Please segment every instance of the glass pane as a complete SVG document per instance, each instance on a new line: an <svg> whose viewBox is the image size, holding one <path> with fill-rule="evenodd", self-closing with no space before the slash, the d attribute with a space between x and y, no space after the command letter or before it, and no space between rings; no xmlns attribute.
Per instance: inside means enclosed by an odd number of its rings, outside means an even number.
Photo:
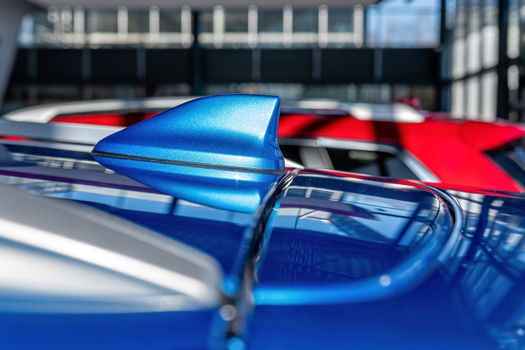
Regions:
<svg viewBox="0 0 525 350"><path fill-rule="evenodd" d="M225 12L225 32L244 32L244 33L248 32L248 10L228 10L228 8Z"/></svg>
<svg viewBox="0 0 525 350"><path fill-rule="evenodd" d="M201 32L209 33L213 32L213 12L211 11L203 11L200 16L200 28Z"/></svg>
<svg viewBox="0 0 525 350"><path fill-rule="evenodd" d="M280 145L280 148L282 153L284 157L285 158L292 161L296 163L302 164L302 160L300 156L299 150L299 146L285 145Z"/></svg>
<svg viewBox="0 0 525 350"><path fill-rule="evenodd" d="M259 32L263 33L278 32L283 32L283 10L259 10L258 13L258 28Z"/></svg>
<svg viewBox="0 0 525 350"><path fill-rule="evenodd" d="M88 12L87 17L87 24L88 32L93 33L99 32L102 33L106 32L109 33L116 33L118 29L117 14L117 10L113 11L92 11Z"/></svg>
<svg viewBox="0 0 525 350"><path fill-rule="evenodd" d="M149 32L149 12L145 11L128 11L128 33L145 33Z"/></svg>
<svg viewBox="0 0 525 350"><path fill-rule="evenodd" d="M367 7L367 27L369 43L375 46L390 47L433 47L438 45L439 41L439 12L440 2L436 0L412 0L410 1L385 1L381 2L376 5Z"/></svg>
<svg viewBox="0 0 525 350"><path fill-rule="evenodd" d="M389 177L401 179L418 179L416 175L401 161L401 159L393 155L388 155L384 160L384 164L387 173Z"/></svg>
<svg viewBox="0 0 525 350"><path fill-rule="evenodd" d="M46 13L47 12L39 11L34 13L34 30L37 35L41 33L48 33L53 32L54 28L54 27L53 23L57 20L55 15Z"/></svg>
<svg viewBox="0 0 525 350"><path fill-rule="evenodd" d="M381 165L379 157L376 153L363 151L351 151L343 149L333 149L329 148L328 152L335 170L339 170L344 171L360 173L375 176L385 176L384 172L381 168Z"/></svg>
<svg viewBox="0 0 525 350"><path fill-rule="evenodd" d="M168 33L173 32L181 32L181 15L179 11L163 11L161 10L159 14L159 28L160 32L164 32Z"/></svg>
<svg viewBox="0 0 525 350"><path fill-rule="evenodd" d="M385 176L394 178L409 179L417 179L417 177L401 160L393 154L382 152L358 150L338 149L327 148L329 155L335 170L347 171L375 176Z"/></svg>
<svg viewBox="0 0 525 350"><path fill-rule="evenodd" d="M513 142L501 148L488 152L489 157L508 173L511 177L523 186L525 186L525 139L523 139Z"/></svg>
<svg viewBox="0 0 525 350"><path fill-rule="evenodd" d="M328 32L342 32L346 33L354 31L354 18L352 9L329 9L328 14Z"/></svg>
<svg viewBox="0 0 525 350"><path fill-rule="evenodd" d="M294 10L293 15L293 32L318 32L318 10Z"/></svg>

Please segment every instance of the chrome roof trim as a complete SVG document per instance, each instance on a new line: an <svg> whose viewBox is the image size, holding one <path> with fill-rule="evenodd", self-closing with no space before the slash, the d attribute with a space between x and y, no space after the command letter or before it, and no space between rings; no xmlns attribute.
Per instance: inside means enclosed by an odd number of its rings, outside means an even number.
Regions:
<svg viewBox="0 0 525 350"><path fill-rule="evenodd" d="M79 124L68 124L24 122L13 121L0 119L0 136L17 136L42 141L50 141L58 143L66 143L80 145L93 145L103 138L123 129L120 127L100 126Z"/></svg>
<svg viewBox="0 0 525 350"><path fill-rule="evenodd" d="M178 97L153 97L142 99L125 100L117 99L112 99L68 102L38 105L19 109L6 114L2 117L7 120L46 123L55 117L62 115L70 115L86 113L129 112L140 111L145 109L162 111L179 105L196 98L195 96L180 96ZM322 115L334 115L339 116L350 115L361 120L393 121L402 122L423 122L426 118L421 112L407 105L400 103L366 103L348 102L326 99L305 99L293 101L282 101L281 108L281 113L292 114L292 113Z"/></svg>
<svg viewBox="0 0 525 350"><path fill-rule="evenodd" d="M81 101L38 105L19 109L4 115L3 118L7 120L46 123L56 116L67 114L94 113L99 112L110 112L127 111L131 112L142 109L157 109L162 110L174 107L195 98L196 97L155 97L138 100L140 99L132 100L108 99L101 100Z"/></svg>
<svg viewBox="0 0 525 350"><path fill-rule="evenodd" d="M459 237L464 233L465 218L463 210L457 198L449 194L445 191L424 183L419 183L430 190L434 192L439 196L446 202L449 207L454 219L454 225L449 240L443 249L439 259L442 262L447 261L446 260L457 246L460 242Z"/></svg>

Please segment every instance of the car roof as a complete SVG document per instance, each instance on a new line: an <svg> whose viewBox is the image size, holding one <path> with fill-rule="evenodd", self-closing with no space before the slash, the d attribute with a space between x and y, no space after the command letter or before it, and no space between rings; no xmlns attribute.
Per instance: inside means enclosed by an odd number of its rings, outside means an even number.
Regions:
<svg viewBox="0 0 525 350"><path fill-rule="evenodd" d="M9 120L39 122L44 123L59 117L92 114L126 112L124 113L143 112L159 112L192 100L197 97L149 97L151 98L127 100L123 99L113 99L69 102L38 105L19 109L5 114L3 118ZM425 120L424 114L403 103L371 103L343 102L326 99L307 99L303 100L293 100L283 101L281 107L281 114L305 113L319 115L350 115L361 120L383 120L387 121L420 122Z"/></svg>

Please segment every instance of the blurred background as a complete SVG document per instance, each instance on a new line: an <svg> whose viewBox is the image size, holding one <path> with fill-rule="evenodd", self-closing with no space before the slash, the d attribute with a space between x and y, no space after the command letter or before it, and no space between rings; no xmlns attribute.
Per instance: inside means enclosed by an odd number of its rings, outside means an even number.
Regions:
<svg viewBox="0 0 525 350"><path fill-rule="evenodd" d="M347 0L318 1L306 0L277 1L201 0L192 1L162 0L151 2L131 0L0 0L0 114L22 107L43 103L108 98L133 99L154 96L194 96L228 92L276 94L288 99L327 98L351 102L389 102L406 97L417 97L423 109L449 112L474 119L493 120L497 117L518 121L525 120L525 0Z"/></svg>

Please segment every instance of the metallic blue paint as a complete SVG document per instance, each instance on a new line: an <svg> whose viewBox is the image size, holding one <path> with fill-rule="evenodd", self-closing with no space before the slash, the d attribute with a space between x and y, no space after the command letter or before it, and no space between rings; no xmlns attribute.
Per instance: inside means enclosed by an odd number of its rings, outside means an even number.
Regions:
<svg viewBox="0 0 525 350"><path fill-rule="evenodd" d="M367 349L525 349L525 197L451 192L462 204L463 220L458 220L440 194L420 185L402 185L383 179L341 178L304 172L295 178L274 210L270 225L261 240L251 284L242 285L239 294L230 296L247 300L257 297L255 307L237 309L247 321L236 335L251 349L344 349L348 348ZM0 183L16 186L41 196L50 196L92 205L207 252L220 262L226 277L238 277L237 258L246 247L245 234L254 220L254 215L194 205L184 201L172 200L147 188L126 188L120 175L105 174L95 184L80 183L77 172L70 169L57 169L61 179L34 175L42 165L19 163L20 170L12 174L13 164L0 167ZM172 312L167 314L103 315L19 315L0 312L0 344L6 348L21 346L64 348L93 347L141 347L178 348L183 347L220 348L229 328L213 319L214 310L206 315ZM388 293L388 286L377 286L377 290L346 291L357 297L350 299L339 289L340 285L359 287L364 281L380 279L387 274L392 282L405 282L403 292ZM291 293L275 305L263 305L276 302L268 297L275 290ZM451 234L450 229L458 221L464 226L458 235ZM29 168L33 168L33 175L22 175ZM442 249L446 254L433 254Z"/></svg>
<svg viewBox="0 0 525 350"><path fill-rule="evenodd" d="M525 206L521 199L454 193L463 205L464 220L441 212L442 198L405 186L388 189L392 184L304 175L296 178L286 196L303 197L304 205L294 213L283 207L263 254L264 262L256 272L258 284L255 288L256 302L248 338L250 349L288 348L315 349L324 348L407 349L525 349L525 339ZM390 290L388 285L377 284L375 289L364 283L386 275L390 278L386 281L408 283L401 294ZM358 206L376 217L340 215L338 211L341 202ZM435 243L438 239L441 253L429 260L422 256L413 260L414 255L432 248L426 247ZM462 225L459 234L448 235L444 241L435 236L445 234L442 229L450 228L451 220ZM311 212L308 198L324 199L323 211ZM394 274L391 268L406 267L406 273ZM412 274L412 269L419 269L426 265L424 275ZM330 210L330 202L335 202L334 210Z"/></svg>
<svg viewBox="0 0 525 350"><path fill-rule="evenodd" d="M280 102L278 97L253 95L219 95L196 99L162 113L152 118L129 127L100 141L93 150L93 156L100 163L164 193L203 204L228 209L247 212L256 210L268 189L284 172L284 160L277 142L277 128Z"/></svg>
<svg viewBox="0 0 525 350"><path fill-rule="evenodd" d="M296 178L290 187L284 201L293 199L297 210L312 209L310 202L317 203L317 213L324 213L323 219L333 221L331 225L317 226L324 229L319 232L313 229L313 223L302 229L286 230L275 229L279 235L288 235L287 242L308 242L319 234L326 236L325 229L337 230L337 238L327 236L322 243L317 244L319 250L332 242L341 250L345 247L349 248L348 255L352 255L351 251L357 234L354 228L362 226L362 230L368 229L368 237L359 237L360 241L367 244L360 249L387 250L389 256L403 255L381 270L361 278L349 280L334 280L329 284L312 284L312 281L298 281L292 285L276 283L285 269L279 264L279 270L271 269L272 258L285 259L290 255L277 256L273 253L274 246L270 243L270 250L266 259L269 269L263 267L260 273L260 285L255 291L256 305L295 305L341 303L355 303L392 297L411 289L434 271L440 262L439 258L453 231L452 217L447 206L440 197L424 190L405 189L411 193L410 201L403 200L401 195L395 200L401 208L403 204L411 208L402 212L414 218L400 227L394 227L395 220L388 211L373 212L362 207L366 204L365 198L370 197L367 193L373 193L375 185L363 183L353 184L343 180L333 181L328 185L326 180L304 175ZM356 216L339 210L342 203L359 209ZM350 202L347 198L352 190L362 192L362 199ZM391 232L385 233L373 228L389 228ZM311 188L309 195L299 190L304 188ZM316 195L320 188L324 188L321 198ZM407 235L413 243L401 243L402 239L407 240ZM422 211L426 213L423 224L420 217ZM290 248L284 248L283 252L291 253ZM413 237L417 232L419 236L416 241ZM322 261L323 256L317 256Z"/></svg>
<svg viewBox="0 0 525 350"><path fill-rule="evenodd" d="M155 313L111 314L38 314L16 314L0 313L0 348L5 349L136 349L219 349L225 349L224 337L214 338L214 327L218 327L215 321L217 311L204 311Z"/></svg>

